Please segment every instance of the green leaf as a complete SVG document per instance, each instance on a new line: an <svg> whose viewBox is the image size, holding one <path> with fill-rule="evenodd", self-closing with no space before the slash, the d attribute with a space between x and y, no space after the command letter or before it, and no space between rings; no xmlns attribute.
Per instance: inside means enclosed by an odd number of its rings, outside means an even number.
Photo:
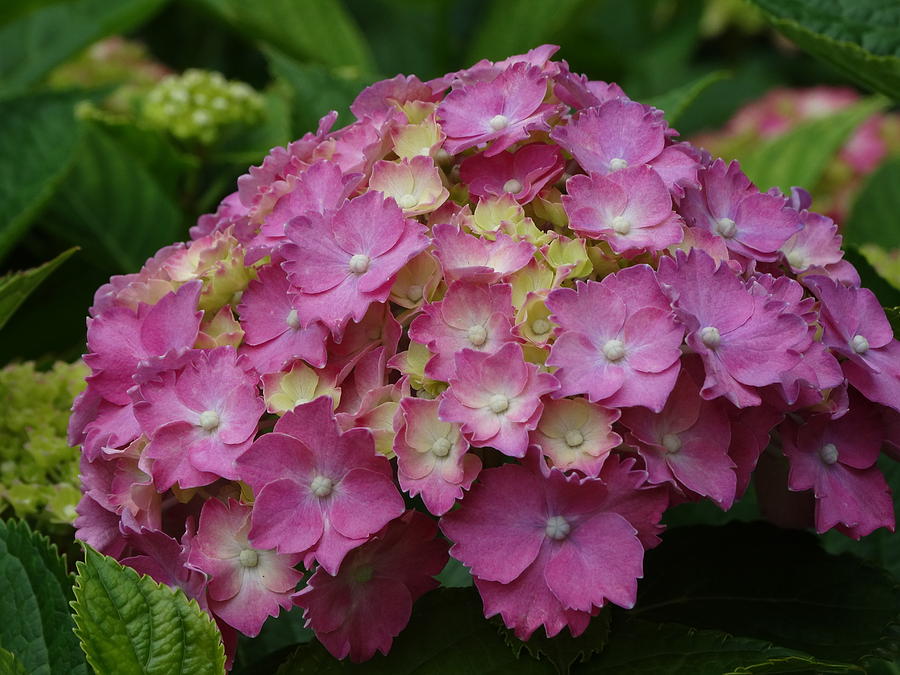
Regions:
<svg viewBox="0 0 900 675"><path fill-rule="evenodd" d="M730 78L730 72L721 70L709 73L700 78L660 95L648 98L644 102L664 111L666 120L670 125L675 126L684 113L702 92L714 83Z"/></svg>
<svg viewBox="0 0 900 675"><path fill-rule="evenodd" d="M814 536L803 532L783 530L764 523L734 523L720 527L700 526L675 528L664 534L662 545L648 554L637 605L630 615L662 622L675 622L696 628L713 629L767 641L828 660L852 663L889 646L894 625L900 618L900 589L886 572L851 556L833 556L823 550Z"/></svg>
<svg viewBox="0 0 900 675"><path fill-rule="evenodd" d="M178 206L155 179L150 170L116 140L97 125L87 125L83 144L71 174L58 191L53 201L46 227L63 240L82 246L85 256L102 269L119 272L136 272L146 259L162 247L185 237L184 217Z"/></svg>
<svg viewBox="0 0 900 675"><path fill-rule="evenodd" d="M308 643L315 639L312 630L304 627L303 608L295 607L288 611L283 611L276 617L267 619L259 634L251 638L239 634L236 658L230 675L253 675L260 672L274 672L282 662L294 652L298 645Z"/></svg>
<svg viewBox="0 0 900 675"><path fill-rule="evenodd" d="M44 280L77 251L77 247L73 247L57 256L57 257L38 267L19 272L14 272L0 278L0 329L2 329L11 317L26 299Z"/></svg>
<svg viewBox="0 0 900 675"><path fill-rule="evenodd" d="M94 42L110 35L125 32L140 24L164 5L168 0L72 0L52 4L24 15L0 28L0 96L21 92L38 82L56 66Z"/></svg>
<svg viewBox="0 0 900 675"><path fill-rule="evenodd" d="M65 560L58 555L56 548L47 538L32 530L22 521L0 521L0 587L4 588L0 596L0 612L4 618L0 625L0 645L15 657L27 673L35 675L86 675L87 668L72 629L73 625L68 603L72 596L72 581L66 570ZM3 664L4 656L0 661L0 671Z"/></svg>
<svg viewBox="0 0 900 675"><path fill-rule="evenodd" d="M786 133L765 143L741 159L742 170L764 191L775 185L787 193L793 185L812 189L818 182L827 166L849 136L860 124L885 106L886 101L877 98L862 101L836 113L804 122Z"/></svg>
<svg viewBox="0 0 900 675"><path fill-rule="evenodd" d="M196 601L187 599L182 590L158 584L151 577L143 576L86 546L84 563L79 562L75 588L75 631L91 665L98 673L182 675L199 675L223 673L225 656L220 634L212 618L200 609Z"/></svg>
<svg viewBox="0 0 900 675"><path fill-rule="evenodd" d="M15 0L0 4L0 26L5 24L21 16L48 5L64 1L65 0Z"/></svg>
<svg viewBox="0 0 900 675"><path fill-rule="evenodd" d="M608 606L597 616L593 617L587 629L576 638L567 629L552 637L547 637L544 629L539 629L526 641L521 641L499 621L500 631L508 645L512 648L517 657L521 655L523 649L535 659L543 659L552 663L559 675L568 675L572 667L578 662L586 662L604 649L609 639L611 614Z"/></svg>
<svg viewBox="0 0 900 675"><path fill-rule="evenodd" d="M585 665L572 670L575 675L719 675L723 673L777 673L800 672L832 673L863 672L861 668L845 664L823 661L802 653L782 648L760 640L733 636L717 631L699 630L675 624L661 624L639 620L614 621L612 638L604 651Z"/></svg>
<svg viewBox="0 0 900 675"><path fill-rule="evenodd" d="M897 216L900 211L900 157L894 157L881 164L875 172L870 175L856 197L850 214L842 230L845 241L856 245L869 244L876 244L886 249L900 248L900 230L897 226Z"/></svg>
<svg viewBox="0 0 900 675"><path fill-rule="evenodd" d="M78 143L80 126L74 115L73 107L76 99L70 94L44 94L0 102L0 186L0 203L3 207L0 217L0 260L6 255L25 232L39 209L50 196L71 164Z"/></svg>
<svg viewBox="0 0 900 675"><path fill-rule="evenodd" d="M881 92L900 102L900 9L900 5L892 0L751 0L762 9L775 27L795 43L818 58L830 64L849 78L876 92Z"/></svg>
<svg viewBox="0 0 900 675"><path fill-rule="evenodd" d="M339 0L267 0L263 2L249 2L245 0L195 0L217 14L236 30L259 42L273 47L298 60L311 61L333 67L349 68L357 75L375 72L375 67L370 49L361 30Z"/></svg>
<svg viewBox="0 0 900 675"><path fill-rule="evenodd" d="M456 559L451 556L444 568L436 577L443 588L466 588L473 586L473 579L468 568Z"/></svg>
<svg viewBox="0 0 900 675"><path fill-rule="evenodd" d="M4 649L0 648L0 673L7 675L28 675L24 665L22 663L14 654Z"/></svg>
<svg viewBox="0 0 900 675"><path fill-rule="evenodd" d="M543 0L493 0L487 9L487 13L471 43L466 60L467 64L485 58L496 60L505 58L513 54L523 53L532 48L549 41L572 17L585 0L557 0L550 2Z"/></svg>
<svg viewBox="0 0 900 675"><path fill-rule="evenodd" d="M302 647L278 670L278 675L333 675L343 673L366 675L455 675L462 673L472 673L496 675L548 675L554 672L550 664L540 662L523 655L517 658L493 625L484 619L480 598L473 590L441 589L429 593L416 603L409 625L395 640L388 656L377 655L367 662L359 664L335 660L318 642Z"/></svg>
<svg viewBox="0 0 900 675"><path fill-rule="evenodd" d="M860 276L862 287L870 289L876 296L883 306L900 306L900 291L881 276L862 253L854 245L845 245L844 250L844 259L851 263L856 269Z"/></svg>

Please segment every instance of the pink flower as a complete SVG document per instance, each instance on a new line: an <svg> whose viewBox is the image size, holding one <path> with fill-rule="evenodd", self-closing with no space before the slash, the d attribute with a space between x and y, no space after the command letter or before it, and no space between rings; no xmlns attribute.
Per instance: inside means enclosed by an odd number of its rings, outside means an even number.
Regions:
<svg viewBox="0 0 900 675"><path fill-rule="evenodd" d="M654 251L664 249L681 241L683 221L672 211L672 198L660 176L647 165L621 169L606 176L594 173L589 176L577 175L568 180L566 186L568 194L561 198L569 218L570 227L579 235L607 241L616 254L644 250Z"/></svg>
<svg viewBox="0 0 900 675"><path fill-rule="evenodd" d="M513 152L503 152L491 156L481 153L465 158L460 165L460 179L468 186L470 194L480 197L499 196L510 193L519 203L529 203L544 186L554 181L562 174L565 164L562 154L557 146L538 143L532 143L523 146Z"/></svg>
<svg viewBox="0 0 900 675"><path fill-rule="evenodd" d="M245 635L252 637L256 636L269 616L277 616L281 609L289 609L292 605L291 596L303 575L293 568L300 562L301 555L283 555L271 550L261 550L253 546L248 539L251 523L251 507L230 499L227 504L216 499L208 499L202 509L197 533L193 538L188 560L189 566L209 576L207 591L209 607L212 612Z"/></svg>
<svg viewBox="0 0 900 675"><path fill-rule="evenodd" d="M374 533L403 512L403 500L392 482L391 468L387 459L376 454L371 431L359 428L340 433L332 409L332 400L324 395L285 414L276 424L273 432L261 436L238 461L240 477L252 487L256 496L250 537L254 546L265 549L275 548L281 553L303 553L308 567L314 557L330 573L335 573L347 552L364 543Z"/></svg>
<svg viewBox="0 0 900 675"><path fill-rule="evenodd" d="M509 464L485 471L459 508L441 518L441 529L454 543L450 552L471 570L483 599L487 618L498 613L519 638L526 641L541 624L550 638L567 626L575 637L584 631L592 615L608 601L629 609L635 603L638 579L642 577L643 539L651 546L658 531L658 521L667 503L664 491L640 489L647 474L632 470L633 460L609 459L598 479L567 476L557 469L547 469L536 452L527 465Z"/></svg>
<svg viewBox="0 0 900 675"><path fill-rule="evenodd" d="M551 460L552 465L564 471L577 470L588 476L596 477L612 449L622 442L621 436L612 431L612 424L620 417L620 411L599 406L579 398L550 400L544 404L544 410L536 428L530 435L530 442L539 447L545 456Z"/></svg>
<svg viewBox="0 0 900 675"><path fill-rule="evenodd" d="M438 120L447 136L444 148L453 155L468 148L492 142L485 152L487 156L496 155L517 142L524 139L533 131L549 131L548 119L558 112L558 106L543 103L547 88L547 79L540 68L519 63L511 66L489 81L480 81L453 89L437 107Z"/></svg>
<svg viewBox="0 0 900 675"><path fill-rule="evenodd" d="M424 374L433 379L447 382L455 373L455 356L461 349L471 349L486 353L494 353L506 342L516 342L512 332L513 322L513 311L511 299L511 288L508 284L478 285L461 282L454 282L441 302L425 305L422 313L411 324L409 333L410 339L427 346L434 356L427 364Z"/></svg>
<svg viewBox="0 0 900 675"><path fill-rule="evenodd" d="M435 211L448 199L449 193L442 183L441 174L431 157L419 155L409 159L402 159L397 162L379 161L374 165L368 189L382 192L385 198L390 197L399 205L405 216L416 216Z"/></svg>
<svg viewBox="0 0 900 675"><path fill-rule="evenodd" d="M546 365L558 367L555 373L561 384L557 397L586 393L590 401L609 407L642 405L656 411L661 410L674 385L679 371L683 328L676 323L666 300L659 289L652 269L646 266L637 266L605 278L602 282L578 281L575 289L562 288L551 292L546 300L552 319L559 327L559 336L551 349ZM623 284L627 278L632 284Z"/></svg>
<svg viewBox="0 0 900 675"><path fill-rule="evenodd" d="M183 488L207 485L220 477L238 479L234 461L250 444L265 406L256 386L256 377L247 372L247 364L232 347L221 347L213 350L198 351L194 360L180 371L168 371L159 378L143 385L136 395L135 414L150 442L142 456L142 462L151 459L149 470L157 487L163 491L176 483Z"/></svg>
<svg viewBox="0 0 900 675"><path fill-rule="evenodd" d="M528 432L535 428L543 408L540 397L558 389L559 383L551 374L539 372L536 365L524 362L521 347L513 343L506 343L495 353L490 355L466 349L456 354L456 376L450 379L450 388L442 395L439 410L440 417L443 421L460 423L467 440L475 446L490 446L511 457L524 457L528 444Z"/></svg>
<svg viewBox="0 0 900 675"><path fill-rule="evenodd" d="M133 554L120 560L123 565L127 565L141 574L148 575L159 583L182 589L187 596L196 600L202 609L207 609L208 605L206 595L207 580L206 575L186 566L189 548L161 531L148 529L142 527L138 529L122 528L122 533Z"/></svg>
<svg viewBox="0 0 900 675"><path fill-rule="evenodd" d="M423 226L406 218L392 200L384 200L380 194L372 192L353 199L332 214L322 215L312 214L294 219L288 227L288 236L292 240L281 249L286 259L283 266L291 283L298 289L297 306L302 325L306 326L317 320L327 325L334 335L340 335L349 320L361 321L371 303L385 303L398 270L428 245Z"/></svg>
<svg viewBox="0 0 900 675"><path fill-rule="evenodd" d="M431 88L414 75L406 76L399 74L392 78L379 81L363 89L350 106L351 111L359 120L369 116L378 119L388 117L399 110L399 106L409 101L434 101L435 97Z"/></svg>
<svg viewBox="0 0 900 675"><path fill-rule="evenodd" d="M412 496L420 495L429 511L439 516L447 512L471 485L481 469L482 463L476 455L467 453L469 445L464 438L458 425L442 421L438 414L439 401L409 397L400 402L400 417L393 448L398 460L398 480L401 488Z"/></svg>
<svg viewBox="0 0 900 675"><path fill-rule="evenodd" d="M366 544L348 554L339 571L335 575L320 567L310 579L307 586L295 595L294 602L305 610L306 625L314 630L319 641L339 660L348 657L355 662L367 660L378 651L387 655L393 640L409 622L413 603L426 592L439 586L433 576L440 572L447 560L447 543L437 537L437 525L426 516L414 511L407 511L404 515L389 524Z"/></svg>
<svg viewBox="0 0 900 675"><path fill-rule="evenodd" d="M440 224L433 227L435 254L441 264L445 277L448 281L465 280L475 283L493 283L505 278L526 266L534 254L535 247L526 241L518 241L502 233L496 233L494 241L467 234L450 224Z"/></svg>
<svg viewBox="0 0 900 675"><path fill-rule="evenodd" d="M837 234L837 227L831 219L817 213L803 210L800 214L800 221L803 229L793 235L782 245L781 250L792 271L797 274L807 271L811 268L824 268L837 263L842 259L843 255L841 248L842 237Z"/></svg>

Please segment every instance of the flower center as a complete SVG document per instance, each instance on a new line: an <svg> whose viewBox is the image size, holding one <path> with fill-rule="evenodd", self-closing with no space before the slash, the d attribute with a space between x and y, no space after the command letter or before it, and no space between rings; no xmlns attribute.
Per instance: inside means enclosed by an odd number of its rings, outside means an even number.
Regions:
<svg viewBox="0 0 900 675"><path fill-rule="evenodd" d="M615 339L611 339L605 343L602 349L604 356L611 362L616 362L625 357L625 345L621 340Z"/></svg>
<svg viewBox="0 0 900 675"><path fill-rule="evenodd" d="M719 346L721 339L719 330L713 326L707 326L701 329L700 334L701 340L707 348L713 349Z"/></svg>
<svg viewBox="0 0 900 675"><path fill-rule="evenodd" d="M857 334L851 339L850 344L853 351L858 354L863 354L867 352L869 348L869 344L867 339L863 335Z"/></svg>
<svg viewBox="0 0 900 675"><path fill-rule="evenodd" d="M503 129L507 127L509 123L509 119L505 116L501 114L497 114L489 120L489 125L494 131L498 131Z"/></svg>
<svg viewBox="0 0 900 675"><path fill-rule="evenodd" d="M631 223L624 217L620 215L613 218L611 224L613 229L617 234L626 235L631 231Z"/></svg>
<svg viewBox="0 0 900 675"><path fill-rule="evenodd" d="M357 254L352 256L349 262L349 268L352 273L359 275L364 273L368 270L370 259L366 254Z"/></svg>
<svg viewBox="0 0 900 675"><path fill-rule="evenodd" d="M531 324L531 329L534 334L540 336L549 333L551 326L548 320L542 319L535 319Z"/></svg>
<svg viewBox="0 0 900 675"><path fill-rule="evenodd" d="M431 453L438 457L444 457L448 455L452 446L451 442L446 437L442 437L435 440L431 448Z"/></svg>
<svg viewBox="0 0 900 675"><path fill-rule="evenodd" d="M487 339L487 332L483 325L473 325L468 329L467 336L468 340L473 346L478 347L483 346Z"/></svg>
<svg viewBox="0 0 900 675"><path fill-rule="evenodd" d="M505 182L502 188L504 192L511 193L516 193L520 192L523 188L522 182L514 178Z"/></svg>
<svg viewBox="0 0 900 675"><path fill-rule="evenodd" d="M296 309L291 309L287 316L285 320L286 324L292 329L298 329L300 326L300 321L298 313Z"/></svg>
<svg viewBox="0 0 900 675"><path fill-rule="evenodd" d="M503 394L494 394L490 399L488 405L491 411L496 414L500 414L506 411L509 406L509 398Z"/></svg>
<svg viewBox="0 0 900 675"><path fill-rule="evenodd" d="M732 238L736 232L736 222L730 218L724 217L717 220L715 229L718 234L725 238Z"/></svg>
<svg viewBox="0 0 900 675"><path fill-rule="evenodd" d="M199 421L200 426L206 431L210 432L215 430L220 425L220 418L217 412L213 410L206 410L200 414Z"/></svg>
<svg viewBox="0 0 900 675"><path fill-rule="evenodd" d="M796 249L792 249L786 256L788 262L791 267L798 269L802 269L807 268L806 259L802 252Z"/></svg>
<svg viewBox="0 0 900 675"><path fill-rule="evenodd" d="M826 465L832 465L836 463L839 455L837 447L832 443L826 443L819 451L820 458Z"/></svg>
<svg viewBox="0 0 900 675"><path fill-rule="evenodd" d="M682 441L678 435L673 433L666 433L662 438L662 445L670 455L676 453L682 448Z"/></svg>
<svg viewBox="0 0 900 675"><path fill-rule="evenodd" d="M584 443L584 437L581 431L573 429L566 432L564 439L568 447L572 448L576 448L580 446Z"/></svg>
<svg viewBox="0 0 900 675"><path fill-rule="evenodd" d="M311 491L317 498L326 498L332 493L334 486L333 481L329 478L322 475L317 475L313 480L310 486Z"/></svg>
<svg viewBox="0 0 900 675"><path fill-rule="evenodd" d="M557 541L565 539L571 531L571 527L567 520L561 516L553 516L547 519L545 527L545 533L547 537Z"/></svg>
<svg viewBox="0 0 900 675"><path fill-rule="evenodd" d="M398 205L403 209L408 209L412 208L418 204L418 199L414 195L410 194L405 194L398 198Z"/></svg>
<svg viewBox="0 0 900 675"><path fill-rule="evenodd" d="M423 296L423 287L420 285L412 285L407 288L406 295L409 300L413 302L418 302Z"/></svg>
<svg viewBox="0 0 900 675"><path fill-rule="evenodd" d="M240 551L239 559L240 565L245 568L253 568L257 566L259 561L259 557L257 551L253 549L244 549Z"/></svg>
<svg viewBox="0 0 900 675"><path fill-rule="evenodd" d="M609 166L611 171L615 172L626 168L629 166L627 160L620 158L614 158L610 160Z"/></svg>

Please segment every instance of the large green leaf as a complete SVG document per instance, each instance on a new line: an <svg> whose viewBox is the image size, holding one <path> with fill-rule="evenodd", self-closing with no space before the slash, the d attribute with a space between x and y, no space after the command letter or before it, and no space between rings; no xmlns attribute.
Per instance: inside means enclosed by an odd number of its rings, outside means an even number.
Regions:
<svg viewBox="0 0 900 675"><path fill-rule="evenodd" d="M143 263L161 247L185 237L186 231L183 215L178 206L155 179L150 170L124 146L97 125L87 125L83 144L72 172L60 188L52 201L46 226L62 239L82 246L85 257L91 259L99 268L120 272L136 272Z"/></svg>
<svg viewBox="0 0 900 675"><path fill-rule="evenodd" d="M71 248L41 266L24 271L12 273L0 278L0 330L4 327L7 322L28 296L54 271L79 249Z"/></svg>
<svg viewBox="0 0 900 675"><path fill-rule="evenodd" d="M112 558L86 547L84 563L78 563L74 602L76 633L91 665L99 673L181 675L199 675L223 673L225 656L220 634L213 620L180 590L158 584L154 580L120 564Z"/></svg>
<svg viewBox="0 0 900 675"><path fill-rule="evenodd" d="M163 6L167 0L71 0L67 2L54 3L26 14L0 28L0 96L21 92L39 81L56 66L92 43L107 36L123 32L135 27Z"/></svg>
<svg viewBox="0 0 900 675"><path fill-rule="evenodd" d="M24 233L39 209L50 196L72 162L78 142L79 126L73 111L75 98L68 94L43 94L0 102L0 202L3 206L0 216L0 259L7 254Z"/></svg>
<svg viewBox="0 0 900 675"><path fill-rule="evenodd" d="M867 244L876 244L886 249L900 248L900 229L897 225L900 210L900 157L895 157L884 162L867 180L855 199L853 207L842 231L845 241L858 245Z"/></svg>
<svg viewBox="0 0 900 675"><path fill-rule="evenodd" d="M333 675L343 673L366 675L455 675L462 673L472 673L496 675L551 675L555 670L550 664L532 659L524 654L517 658L493 625L484 619L480 600L473 590L441 589L427 594L416 604L409 625L395 641L387 656L377 655L365 663L356 665L346 661L336 661L318 642L302 647L278 671L279 675Z"/></svg>
<svg viewBox="0 0 900 675"><path fill-rule="evenodd" d="M0 648L0 673L7 675L28 675L28 673L20 660L12 653L4 649Z"/></svg>
<svg viewBox="0 0 900 675"><path fill-rule="evenodd" d="M298 60L315 62L333 67L351 67L356 74L375 72L375 67L369 47L361 30L339 0L267 0L263 2L249 2L245 0L194 0L215 12L236 30L259 42L274 47Z"/></svg>
<svg viewBox="0 0 900 675"><path fill-rule="evenodd" d="M674 126L689 107L703 91L713 84L731 76L727 71L715 71L665 93L648 99L643 102L664 111L666 120L670 125Z"/></svg>
<svg viewBox="0 0 900 675"><path fill-rule="evenodd" d="M804 122L788 132L763 144L756 150L741 158L741 165L746 174L764 190L774 186L787 192L793 185L812 189L819 181L826 167L853 131L864 121L884 106L886 102L876 98L863 101L831 115Z"/></svg>
<svg viewBox="0 0 900 675"><path fill-rule="evenodd" d="M859 273L862 287L870 289L875 294L882 305L888 307L900 306L900 291L881 276L856 246L848 244L844 246L844 258L854 266Z"/></svg>
<svg viewBox="0 0 900 675"><path fill-rule="evenodd" d="M661 546L648 554L637 606L631 615L663 622L675 622L696 628L713 629L767 641L828 660L853 663L890 645L893 625L900 619L900 590L888 573L852 556L833 556L823 550L815 537L805 532L781 530L763 523L734 523L720 527L701 526L676 528L666 533Z"/></svg>
<svg viewBox="0 0 900 675"><path fill-rule="evenodd" d="M0 646L11 654L26 672L33 675L82 675L88 672L74 632L68 603L72 596L72 581L66 570L65 562L46 538L31 531L25 523L20 521L0 521L0 588L0 612L4 618L0 625ZM0 659L0 667L11 660L3 655Z"/></svg>
<svg viewBox="0 0 900 675"><path fill-rule="evenodd" d="M763 9L776 28L804 49L835 67L845 75L872 90L885 94L900 102L900 7L896 0L751 0Z"/></svg>

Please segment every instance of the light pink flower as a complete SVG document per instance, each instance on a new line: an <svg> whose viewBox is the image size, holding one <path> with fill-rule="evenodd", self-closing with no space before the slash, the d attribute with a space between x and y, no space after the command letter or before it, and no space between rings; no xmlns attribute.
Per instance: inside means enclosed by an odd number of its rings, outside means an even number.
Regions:
<svg viewBox="0 0 900 675"><path fill-rule="evenodd" d="M399 110L399 105L411 101L434 101L436 98L431 88L414 75L406 76L399 74L394 77L376 82L362 90L350 106L351 112L359 119L370 117L378 119L386 119Z"/></svg>
<svg viewBox="0 0 900 675"><path fill-rule="evenodd" d="M416 216L431 212L439 208L449 198L449 193L442 183L441 174L431 157L419 155L409 159L402 159L396 162L380 161L375 163L369 183L369 190L379 191L386 197L392 198L401 208L405 216Z"/></svg>
<svg viewBox="0 0 900 675"><path fill-rule="evenodd" d="M612 449L622 443L622 438L612 430L612 424L621 416L618 409L609 409L590 403L582 398L549 400L545 403L543 412L536 428L530 435L531 444L538 446L545 456L551 460L552 465L564 471L577 470L588 476L596 477Z"/></svg>
<svg viewBox="0 0 900 675"><path fill-rule="evenodd" d="M803 210L800 214L800 221L803 229L793 235L782 245L781 250L792 271L797 274L810 271L810 268L824 268L837 263L842 259L843 255L841 248L842 237L837 233L837 227L830 218L817 213Z"/></svg>
<svg viewBox="0 0 900 675"><path fill-rule="evenodd" d="M562 174L565 164L562 154L557 146L539 143L530 143L512 152L503 152L491 156L481 153L465 158L460 165L460 180L468 186L470 195L480 197L499 196L510 193L519 203L529 203L544 186L554 181Z"/></svg>
<svg viewBox="0 0 900 675"><path fill-rule="evenodd" d="M535 247L527 241L518 241L502 233L496 233L494 240L476 237L462 231L453 225L447 224L438 224L432 229L435 247L435 255L440 261L445 277L448 281L465 280L474 283L493 283L505 278L526 266L534 254Z"/></svg>

